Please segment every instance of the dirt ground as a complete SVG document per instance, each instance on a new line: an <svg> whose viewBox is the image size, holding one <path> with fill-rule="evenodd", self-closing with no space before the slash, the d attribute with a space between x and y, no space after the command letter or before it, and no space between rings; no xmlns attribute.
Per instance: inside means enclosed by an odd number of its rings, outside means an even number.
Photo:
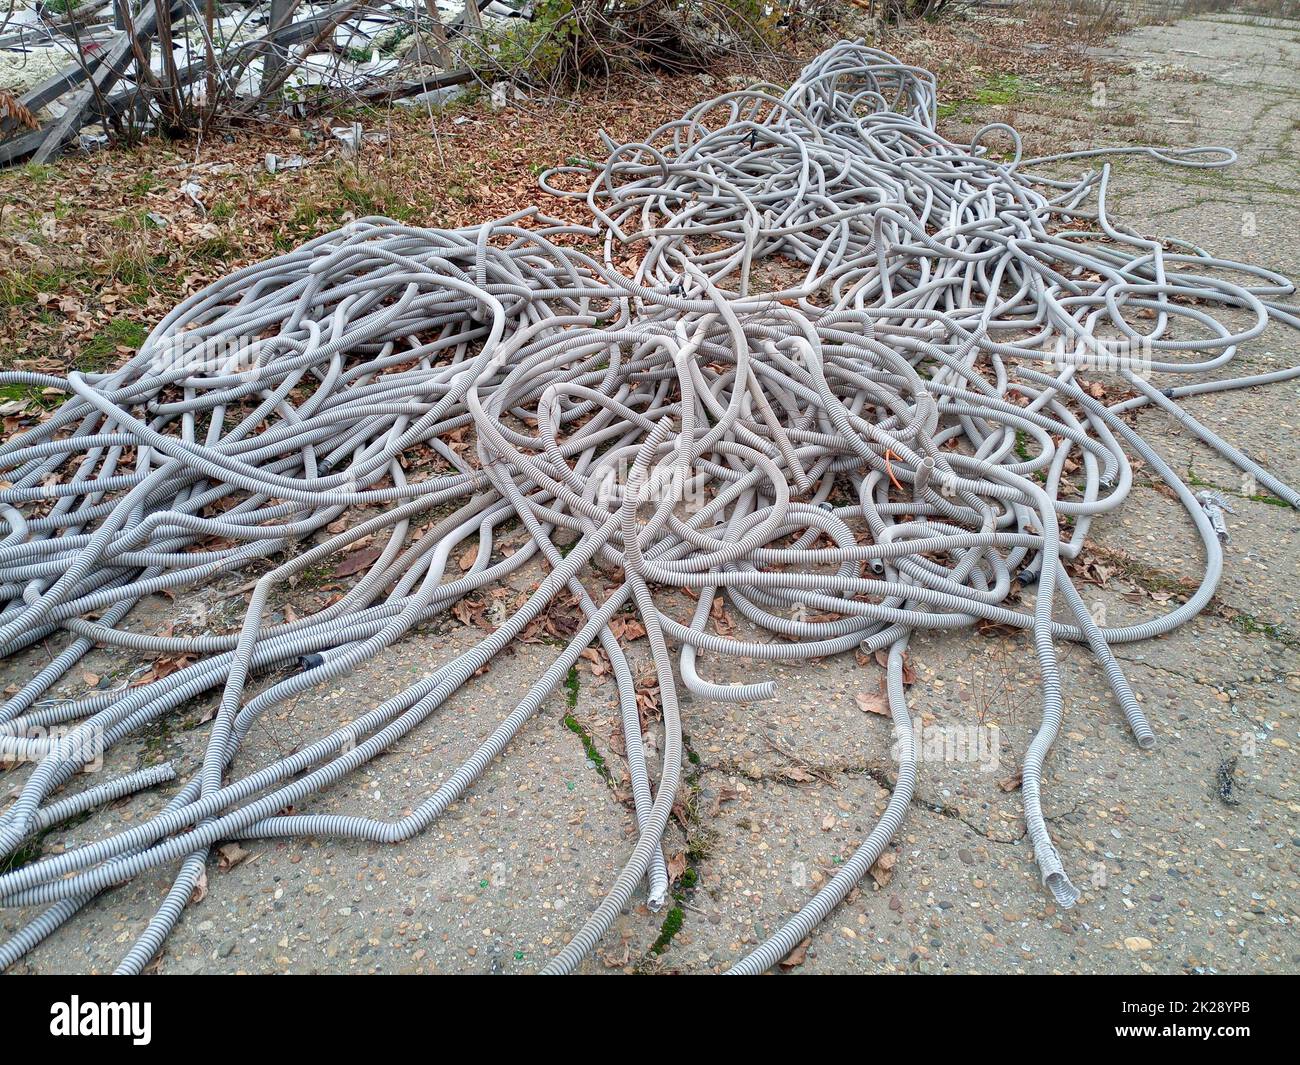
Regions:
<svg viewBox="0 0 1300 1065"><path fill-rule="evenodd" d="M1037 680L1029 641L1013 636L925 635L913 640L911 705L933 725L997 722L1002 746L984 764L927 762L888 871L868 881L819 928L794 972L1285 972L1297 969L1297 709L1300 693L1300 521L1294 511L1242 491L1238 472L1157 411L1140 414L1139 429L1193 484L1218 486L1233 502L1225 577L1209 610L1173 635L1117 649L1160 737L1150 752L1133 745L1098 667L1077 647L1062 648L1067 724L1049 760L1044 788L1048 823L1084 900L1062 912L1040 886L1013 778L1037 718ZM474 789L428 832L397 848L322 841L248 843L236 862L209 865L206 896L189 907L154 968L157 972L533 972L558 950L608 889L631 846L632 819L615 786L623 775L613 682L586 671L554 696ZM687 788L666 849L687 863L675 919L635 901L583 968L587 971L717 972L760 941L853 851L883 808L893 773L888 720L859 710L857 694L878 691L880 667L847 657L802 665L710 661L716 680L770 676L780 687L776 701L734 705L686 700ZM1174 234L1217 253L1300 276L1294 233L1300 230L1300 24L1224 14L1133 30L1105 48L1098 85L1040 85L1026 74L953 100L944 125L954 135L1000 118L1024 127L1033 151L1123 143L1226 144L1241 158L1231 171L1186 170L1132 158L1116 162L1111 213L1147 234ZM500 719L555 652L545 644L522 644L408 739L311 805L312 812L400 812L417 804ZM1142 473L1126 507L1094 522L1086 598L1115 626L1164 613L1201 567L1197 538L1182 510ZM244 766L290 750L326 723L352 717L475 639L476 630L452 620L406 639L331 688L286 706L251 736ZM158 874L104 895L12 972L106 971L130 947L170 882ZM1294 383L1185 401L1186 410L1292 481L1300 463L1300 391ZM110 753L112 772L169 760L185 773L199 764L206 731L201 704ZM168 795L160 788L43 839L46 854L149 815ZM1230 377L1297 363L1300 338L1276 329L1238 354ZM198 627L231 623L244 603L211 590L184 605ZM83 666L113 684L139 665L98 651ZM35 651L0 674L5 684L40 659ZM5 932L33 915L5 911Z"/></svg>

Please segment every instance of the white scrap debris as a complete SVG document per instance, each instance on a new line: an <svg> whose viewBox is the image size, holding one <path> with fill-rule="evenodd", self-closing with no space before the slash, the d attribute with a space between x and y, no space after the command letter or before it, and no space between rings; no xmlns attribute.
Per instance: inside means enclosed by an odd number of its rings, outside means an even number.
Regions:
<svg viewBox="0 0 1300 1065"><path fill-rule="evenodd" d="M206 213L206 207L202 200L203 189L195 182L187 180L180 186L179 191L201 212Z"/></svg>
<svg viewBox="0 0 1300 1065"><path fill-rule="evenodd" d="M281 170L293 170L302 168L305 164L304 157L300 155L286 156L279 156L274 153L266 153L264 161L265 168L269 173L274 174Z"/></svg>
<svg viewBox="0 0 1300 1065"><path fill-rule="evenodd" d="M330 127L330 132L340 143L345 157L350 157L356 154L362 143L364 135L363 126L359 123L354 123L349 126L342 126Z"/></svg>
<svg viewBox="0 0 1300 1065"><path fill-rule="evenodd" d="M1235 510L1219 492L1204 490L1197 493L1195 497L1202 507L1210 521L1218 539L1223 543L1229 542L1229 530L1224 516L1225 512L1236 514Z"/></svg>

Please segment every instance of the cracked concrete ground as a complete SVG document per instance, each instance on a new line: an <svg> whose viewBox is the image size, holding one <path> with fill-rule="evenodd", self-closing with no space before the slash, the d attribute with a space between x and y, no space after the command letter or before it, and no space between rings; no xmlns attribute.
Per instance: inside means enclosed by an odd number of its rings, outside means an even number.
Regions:
<svg viewBox="0 0 1300 1065"><path fill-rule="evenodd" d="M1207 612L1169 637L1117 649L1160 737L1151 752L1133 745L1098 667L1077 646L1062 647L1067 723L1047 765L1046 815L1083 899L1074 911L1060 911L1041 888L1021 816L1015 772L1037 719L1037 679L1029 640L1014 634L921 635L912 642L910 704L927 726L997 724L999 744L976 761L927 761L890 868L865 881L814 935L796 972L1294 972L1300 799L1294 781L1300 677L1300 519L1244 487L1238 472L1158 412L1145 411L1136 424L1181 474L1224 490L1234 503L1224 582ZM399 848L326 841L256 842L207 870L207 895L189 907L155 967L158 972L532 972L555 952L610 886L632 843L613 683L586 665L555 695L465 799L431 829ZM859 708L879 690L880 666L848 656L810 664L704 663L715 680L776 679L779 699L741 706L687 699L688 781L666 850L684 856L679 931L665 944L665 913L651 914L638 895L584 970L718 971L761 940L851 853L882 811L894 773L888 720ZM1043 151L1129 141L1230 144L1242 158L1231 171L1190 171L1132 159L1116 163L1111 213L1146 233L1173 233L1225 256L1300 275L1293 235L1300 226L1299 25L1220 15L1139 29L1106 51L1126 72L1106 78L1106 110L1064 92L1033 94L962 122L1011 117ZM409 811L500 719L556 652L548 642L516 645L459 697L381 759L310 805L320 812ZM1082 593L1111 626L1166 612L1201 574L1198 540L1182 509L1141 469L1129 504L1094 524ZM257 726L243 766L289 751L328 724L352 717L477 637L475 628L452 621L417 633L323 692L300 698ZM169 882L160 874L105 894L13 971L108 970L139 934ZM1300 462L1296 383L1190 400L1185 408L1294 483ZM169 760L188 773L201 760L206 702L111 752L112 771ZM148 815L166 800L162 788L43 839L46 854ZM1297 363L1298 337L1275 329L1242 351L1229 376ZM243 605L212 590L187 607L206 625ZM118 684L134 664L99 651L82 668ZM1107 125L1112 113L1139 116L1137 127ZM644 667L644 641L632 644L635 669ZM6 932L31 914L4 913ZM529 567L514 582L520 590L540 572ZM587 746L611 772L607 783ZM664 599L680 616L687 602Z"/></svg>

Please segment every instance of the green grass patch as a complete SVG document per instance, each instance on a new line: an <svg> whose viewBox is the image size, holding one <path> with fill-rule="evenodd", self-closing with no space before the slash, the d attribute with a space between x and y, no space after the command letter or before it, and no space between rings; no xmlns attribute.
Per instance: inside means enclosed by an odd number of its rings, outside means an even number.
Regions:
<svg viewBox="0 0 1300 1065"><path fill-rule="evenodd" d="M998 74L989 78L982 87L977 90L973 98L973 102L984 105L1005 105L1015 102L1026 94L1028 83L1018 76L1011 74Z"/></svg>
<svg viewBox="0 0 1300 1065"><path fill-rule="evenodd" d="M62 287L76 278L70 270L60 269L59 270L18 272L0 276L0 307L22 307L35 303L40 294L53 294L59 292Z"/></svg>
<svg viewBox="0 0 1300 1065"><path fill-rule="evenodd" d="M142 324L123 318L116 318L86 344L75 361L76 368L84 372L100 373L112 368L120 361L120 347L135 351L141 347L147 335L145 328Z"/></svg>
<svg viewBox="0 0 1300 1065"><path fill-rule="evenodd" d="M938 119L949 119L970 105L990 106L997 105L1009 105L1022 99L1038 86L1014 74L997 74L988 78L971 96L941 103L936 107L936 114Z"/></svg>
<svg viewBox="0 0 1300 1065"><path fill-rule="evenodd" d="M15 401L29 406L35 406L45 410L51 410L60 405L66 397L59 395L46 395L42 387L14 384L0 387L0 403Z"/></svg>

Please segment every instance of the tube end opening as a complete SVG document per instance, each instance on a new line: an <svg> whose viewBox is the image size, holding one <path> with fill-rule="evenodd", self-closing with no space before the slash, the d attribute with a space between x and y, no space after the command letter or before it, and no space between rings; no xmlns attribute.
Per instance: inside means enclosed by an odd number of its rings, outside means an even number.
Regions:
<svg viewBox="0 0 1300 1065"><path fill-rule="evenodd" d="M1053 872L1045 876L1045 882L1058 904L1067 909L1073 908L1081 897L1081 893L1063 872Z"/></svg>

